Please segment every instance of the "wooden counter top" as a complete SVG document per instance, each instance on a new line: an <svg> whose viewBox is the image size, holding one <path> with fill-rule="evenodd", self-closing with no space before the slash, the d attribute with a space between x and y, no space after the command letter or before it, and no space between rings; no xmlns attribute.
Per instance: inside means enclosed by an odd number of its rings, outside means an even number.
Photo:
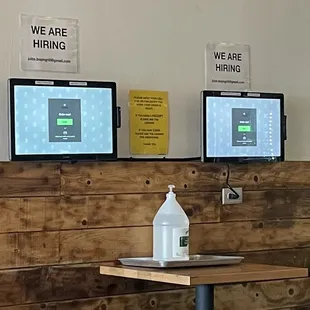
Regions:
<svg viewBox="0 0 310 310"><path fill-rule="evenodd" d="M239 283L244 282L263 281L296 278L308 277L308 268L301 268L278 266L271 265L253 264L242 263L238 265L211 267L181 268L166 269L148 268L128 267L115 264L109 264L100 266L100 274L105 275L144 280L183 285L218 284Z"/></svg>

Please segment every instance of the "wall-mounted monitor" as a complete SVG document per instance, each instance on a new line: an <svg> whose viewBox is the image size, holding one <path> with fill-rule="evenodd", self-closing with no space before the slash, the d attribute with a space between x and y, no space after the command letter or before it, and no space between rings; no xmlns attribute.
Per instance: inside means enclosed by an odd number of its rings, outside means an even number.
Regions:
<svg viewBox="0 0 310 310"><path fill-rule="evenodd" d="M8 80L10 108L10 155L12 161L45 160L66 160L70 161L89 160L117 160L117 118L116 95L116 83L112 82L77 81L30 79L13 79Z"/></svg>
<svg viewBox="0 0 310 310"><path fill-rule="evenodd" d="M264 161L275 162L284 160L284 145L286 138L286 118L284 114L284 95L280 93L237 92L220 91L202 91L201 94L202 107L201 111L202 121L201 146L202 152L202 161L209 162L243 162Z"/></svg>

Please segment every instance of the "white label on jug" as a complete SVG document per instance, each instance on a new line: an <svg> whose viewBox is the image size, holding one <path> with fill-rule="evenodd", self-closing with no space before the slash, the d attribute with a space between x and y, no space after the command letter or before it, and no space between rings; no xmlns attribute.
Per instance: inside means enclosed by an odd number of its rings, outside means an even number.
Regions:
<svg viewBox="0 0 310 310"><path fill-rule="evenodd" d="M177 257L181 258L184 257L184 258L188 256L189 252L189 229L188 227L185 227L181 228L174 228L173 231L173 254L172 252L173 257Z"/></svg>

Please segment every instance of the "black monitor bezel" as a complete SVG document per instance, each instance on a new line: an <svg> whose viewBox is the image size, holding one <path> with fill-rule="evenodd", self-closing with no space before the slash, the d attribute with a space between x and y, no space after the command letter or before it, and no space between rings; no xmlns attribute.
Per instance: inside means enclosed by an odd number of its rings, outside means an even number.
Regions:
<svg viewBox="0 0 310 310"><path fill-rule="evenodd" d="M261 162L280 162L285 160L285 151L286 129L286 117L284 113L284 93L266 93L262 92L234 91L219 91L205 90L201 92L202 107L201 111L202 115L202 132L201 136L202 158L201 158L203 162L217 162L238 163ZM207 97L234 97L238 98L242 97L255 98L280 99L281 127L281 131L280 135L281 141L281 152L280 156L274 157L211 157L207 157L207 140L206 142L207 126L206 121Z"/></svg>
<svg viewBox="0 0 310 310"><path fill-rule="evenodd" d="M64 80L42 79L14 78L8 79L9 103L10 138L10 157L11 161L67 161L71 162L80 161L108 161L117 160L117 90L116 83L108 81ZM87 154L83 153L79 154L38 154L20 155L16 154L16 149L15 142L16 144L15 129L15 94L14 90L15 86L38 86L69 87L106 88L112 89L112 134L113 136L112 141L113 145L112 152L108 154L100 153Z"/></svg>

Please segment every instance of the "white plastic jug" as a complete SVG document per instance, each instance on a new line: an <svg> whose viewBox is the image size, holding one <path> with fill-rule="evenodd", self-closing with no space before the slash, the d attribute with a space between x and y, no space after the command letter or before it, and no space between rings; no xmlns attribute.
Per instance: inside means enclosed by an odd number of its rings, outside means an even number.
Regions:
<svg viewBox="0 0 310 310"><path fill-rule="evenodd" d="M156 260L172 261L177 260L189 260L189 220L186 214L176 199L176 195L173 191L174 185L168 185L169 191L166 195L166 199L158 211L153 221L153 259Z"/></svg>

